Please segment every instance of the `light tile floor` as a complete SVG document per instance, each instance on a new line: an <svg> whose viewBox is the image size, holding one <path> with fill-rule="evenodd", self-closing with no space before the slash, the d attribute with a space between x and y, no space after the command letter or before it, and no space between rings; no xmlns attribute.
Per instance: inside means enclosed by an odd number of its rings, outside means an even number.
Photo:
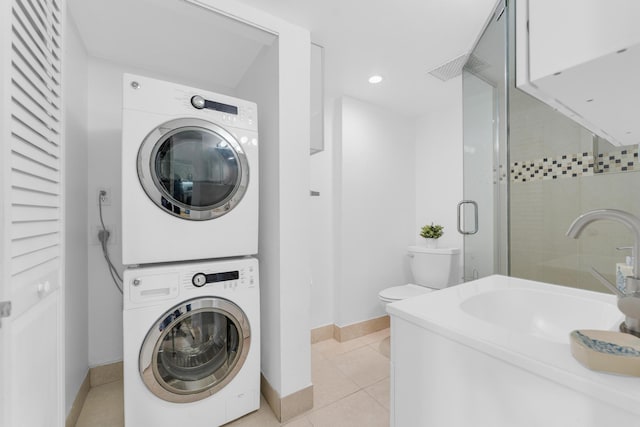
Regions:
<svg viewBox="0 0 640 427"><path fill-rule="evenodd" d="M260 409L228 424L224 427L274 427L284 425L288 427L384 427L389 425L389 355L390 347L389 328L381 331L341 343L331 339L312 344L312 380L314 387L314 406L312 410L284 424L280 424L264 399L262 397ZM76 427L120 427L124 426L123 405L123 384L122 380L92 388L87 397Z"/></svg>

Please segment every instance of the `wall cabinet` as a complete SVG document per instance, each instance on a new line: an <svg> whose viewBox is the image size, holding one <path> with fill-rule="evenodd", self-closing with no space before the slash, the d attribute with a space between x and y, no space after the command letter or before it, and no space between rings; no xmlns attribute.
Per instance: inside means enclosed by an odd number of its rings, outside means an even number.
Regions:
<svg viewBox="0 0 640 427"><path fill-rule="evenodd" d="M550 105L596 134L616 145L636 144L640 142L640 99L640 25L640 3L636 0L614 0L606 2L599 0L516 0L516 86Z"/></svg>

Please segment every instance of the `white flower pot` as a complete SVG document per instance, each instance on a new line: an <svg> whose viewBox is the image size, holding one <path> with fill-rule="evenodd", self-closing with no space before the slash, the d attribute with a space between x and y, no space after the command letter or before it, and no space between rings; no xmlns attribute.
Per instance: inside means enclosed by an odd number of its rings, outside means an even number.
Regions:
<svg viewBox="0 0 640 427"><path fill-rule="evenodd" d="M433 248L431 249L437 248L438 239L432 238L423 238L424 242L424 245L428 248Z"/></svg>

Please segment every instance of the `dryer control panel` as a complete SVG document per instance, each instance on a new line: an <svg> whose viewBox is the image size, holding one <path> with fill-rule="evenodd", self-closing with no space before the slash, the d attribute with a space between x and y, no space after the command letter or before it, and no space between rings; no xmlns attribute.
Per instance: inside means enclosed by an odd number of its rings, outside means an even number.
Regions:
<svg viewBox="0 0 640 427"><path fill-rule="evenodd" d="M222 94L137 75L125 73L123 77L123 110L147 111L156 114L177 117L196 117L241 129L257 132L258 111L255 103Z"/></svg>
<svg viewBox="0 0 640 427"><path fill-rule="evenodd" d="M198 110L210 110L210 112L215 112L217 118L221 120L223 124L251 129L253 129L256 123L256 105L247 101L237 100L233 104L222 102L224 98L218 94L210 99L205 98L206 94L204 96L197 94L190 96L189 102L192 107ZM186 92L181 95L188 97L192 92ZM233 98L229 98L231 101Z"/></svg>

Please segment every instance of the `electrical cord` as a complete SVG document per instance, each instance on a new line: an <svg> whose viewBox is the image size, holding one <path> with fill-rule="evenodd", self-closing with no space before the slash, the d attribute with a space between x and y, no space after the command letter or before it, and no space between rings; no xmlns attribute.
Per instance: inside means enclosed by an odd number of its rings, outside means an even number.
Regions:
<svg viewBox="0 0 640 427"><path fill-rule="evenodd" d="M110 232L107 229L103 221L102 206L102 197L106 195L106 191L102 190L98 194L99 216L100 222L102 229L98 234L98 238L100 241L103 254L111 277L115 285L120 293L123 294L122 284L123 282L122 278L110 258L107 245L110 236Z"/></svg>

